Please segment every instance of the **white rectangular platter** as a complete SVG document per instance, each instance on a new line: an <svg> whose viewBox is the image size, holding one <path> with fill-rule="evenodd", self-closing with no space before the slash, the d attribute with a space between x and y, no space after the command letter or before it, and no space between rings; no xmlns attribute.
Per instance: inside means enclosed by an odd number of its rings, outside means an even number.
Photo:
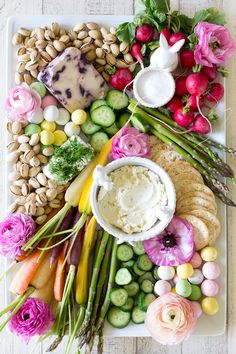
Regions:
<svg viewBox="0 0 236 354"><path fill-rule="evenodd" d="M5 92L6 96L10 87L14 86L14 75L16 63L15 50L11 40L14 33L21 27L33 28L41 26L50 25L53 21L57 21L63 26L71 28L76 24L82 22L95 22L108 27L117 25L120 23L132 20L132 16L123 16L105 15L101 16L89 15L68 15L62 16L40 15L38 16L15 16L8 19L7 27L6 46L7 58L6 81L6 88ZM220 202L218 202L218 213L222 228L221 234L216 244L218 251L218 262L221 268L221 274L219 279L220 291L218 297L220 308L219 312L214 316L210 316L202 315L199 320L194 335L209 336L219 335L224 333L226 325L227 281L227 252L226 207ZM125 329L115 329L106 322L105 329L105 336L123 337L123 336L132 337L150 336L144 325L137 325L130 323ZM214 127L214 131L213 138L218 141L224 144L226 139L225 120L224 110L226 105L222 101L218 106L217 112L220 117L219 121ZM10 196L7 192L8 188L7 176L9 171L6 162L6 151L5 154L5 166L4 170L5 180L5 210L7 214L7 207L10 203ZM8 290L12 273L6 280L6 304L12 300L12 296Z"/></svg>

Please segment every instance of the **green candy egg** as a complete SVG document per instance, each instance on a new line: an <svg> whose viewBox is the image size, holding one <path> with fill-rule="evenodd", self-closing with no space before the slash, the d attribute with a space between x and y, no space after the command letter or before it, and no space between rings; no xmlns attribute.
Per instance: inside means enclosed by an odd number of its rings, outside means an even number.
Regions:
<svg viewBox="0 0 236 354"><path fill-rule="evenodd" d="M176 285L176 293L181 296L186 298L190 296L192 291L192 289L191 285L187 280L183 279L182 279L178 281Z"/></svg>
<svg viewBox="0 0 236 354"><path fill-rule="evenodd" d="M36 133L39 134L41 131L41 127L37 124L32 123L28 124L25 128L24 133L27 135L32 135Z"/></svg>
<svg viewBox="0 0 236 354"><path fill-rule="evenodd" d="M31 89L36 91L41 97L44 97L46 94L46 89L43 83L36 81L37 82L33 82L30 86Z"/></svg>
<svg viewBox="0 0 236 354"><path fill-rule="evenodd" d="M192 301L197 301L201 298L202 294L200 287L196 285L191 285L192 289L191 295L187 298Z"/></svg>

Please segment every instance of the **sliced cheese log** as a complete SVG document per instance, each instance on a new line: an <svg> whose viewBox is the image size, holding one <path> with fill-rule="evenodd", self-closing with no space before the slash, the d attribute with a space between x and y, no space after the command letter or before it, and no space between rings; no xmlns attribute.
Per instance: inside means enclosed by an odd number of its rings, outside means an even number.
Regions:
<svg viewBox="0 0 236 354"><path fill-rule="evenodd" d="M48 64L46 68L39 73L38 78L67 110L72 113L75 110L79 108L83 109L88 108L95 99L104 98L108 90L108 86L102 77L94 67L86 58L79 49L72 47L67 48L53 60Z"/></svg>
<svg viewBox="0 0 236 354"><path fill-rule="evenodd" d="M181 214L179 216L185 219L190 223L192 224L193 228L193 237L196 251L197 250L199 250L203 248L209 244L209 231L205 223L199 218L189 214Z"/></svg>

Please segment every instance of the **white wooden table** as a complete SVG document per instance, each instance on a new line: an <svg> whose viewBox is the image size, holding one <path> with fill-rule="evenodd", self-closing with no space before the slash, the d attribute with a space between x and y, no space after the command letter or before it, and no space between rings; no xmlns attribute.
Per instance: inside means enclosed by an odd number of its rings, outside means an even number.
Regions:
<svg viewBox="0 0 236 354"><path fill-rule="evenodd" d="M223 335L216 337L193 337L181 345L170 347L161 346L151 339L139 338L106 338L104 344L104 353L109 354L224 354L232 354L236 353L236 237L235 233L236 229L236 210L228 209L228 317L227 332ZM7 17L11 15L22 14L26 15L47 14L127 14L133 14L134 0L5 0L0 0L0 114L0 122L1 126L0 133L0 163L1 163L3 150L2 141L2 137L5 133L4 124L4 112L3 108L4 96L4 85L5 65L4 61L5 55L5 26ZM189 14L193 13L197 9L213 6L218 7L223 7L227 14L228 20L228 27L236 39L236 0L172 0L171 5L172 9L178 9ZM227 139L228 145L236 147L236 54L229 65L230 76L227 81L227 106L228 110L227 119ZM41 354L45 352L46 345L37 346L34 350L32 345L27 348L15 337L6 332L0 333L0 354L28 354L32 353ZM4 289L3 282L0 286L0 308L4 307ZM63 354L65 348L62 344L55 352L57 354ZM229 158L230 164L236 168L236 158ZM2 183L0 183L0 195L4 194ZM232 196L236 201L236 186ZM4 212L0 206L0 217L2 218ZM0 267L2 270L3 264L3 259L0 259Z"/></svg>

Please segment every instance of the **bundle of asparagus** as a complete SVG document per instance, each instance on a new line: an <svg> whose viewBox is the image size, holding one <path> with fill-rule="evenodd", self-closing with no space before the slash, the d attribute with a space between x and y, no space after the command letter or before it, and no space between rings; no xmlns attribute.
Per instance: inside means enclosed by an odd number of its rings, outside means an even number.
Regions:
<svg viewBox="0 0 236 354"><path fill-rule="evenodd" d="M212 146L218 149L236 156L236 150L227 147L209 138L193 133L184 133L184 129L179 126L172 120L157 110L145 107L139 106L137 101L131 98L128 108L133 114L141 116L151 127L151 132L158 138L166 144L170 145L190 163L194 167L201 173L206 183L219 198L227 205L236 207L236 205L226 194L229 190L226 184L221 179L221 177L226 177L235 183L234 173L230 166L222 160L218 154L210 148Z"/></svg>

